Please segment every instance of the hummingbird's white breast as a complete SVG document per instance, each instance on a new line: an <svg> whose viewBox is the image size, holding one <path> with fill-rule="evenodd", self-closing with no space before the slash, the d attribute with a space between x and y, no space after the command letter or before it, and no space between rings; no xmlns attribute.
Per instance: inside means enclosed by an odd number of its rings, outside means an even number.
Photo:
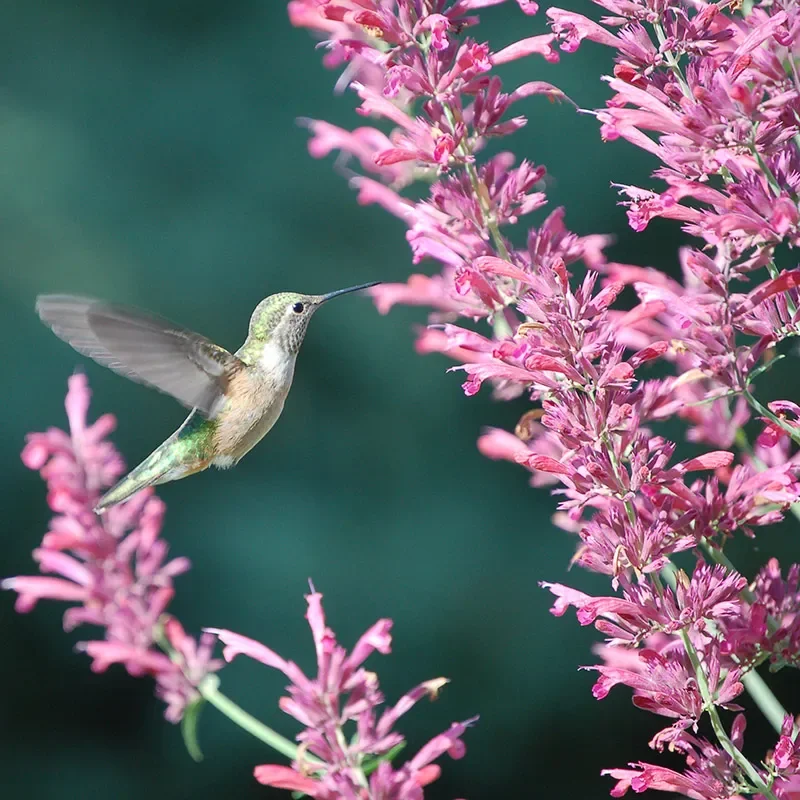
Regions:
<svg viewBox="0 0 800 800"><path fill-rule="evenodd" d="M266 343L258 361L240 372L232 379L225 407L218 417L215 438L216 456L211 461L216 467L225 468L232 466L268 433L280 416L293 379L295 357L274 343Z"/></svg>

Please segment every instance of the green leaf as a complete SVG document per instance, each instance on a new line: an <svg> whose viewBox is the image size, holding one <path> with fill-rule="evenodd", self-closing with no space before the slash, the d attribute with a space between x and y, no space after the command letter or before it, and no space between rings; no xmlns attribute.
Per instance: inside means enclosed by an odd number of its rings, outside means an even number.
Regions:
<svg viewBox="0 0 800 800"><path fill-rule="evenodd" d="M197 736L199 716L206 701L201 697L199 697L186 707L181 723L181 730L184 742L188 752L191 757L195 762L199 762L203 760L203 754L200 748Z"/></svg>
<svg viewBox="0 0 800 800"><path fill-rule="evenodd" d="M362 766L362 769L365 775L371 774L378 766L382 761L391 761L405 748L406 744L405 742L401 742L390 750L382 757L365 760Z"/></svg>

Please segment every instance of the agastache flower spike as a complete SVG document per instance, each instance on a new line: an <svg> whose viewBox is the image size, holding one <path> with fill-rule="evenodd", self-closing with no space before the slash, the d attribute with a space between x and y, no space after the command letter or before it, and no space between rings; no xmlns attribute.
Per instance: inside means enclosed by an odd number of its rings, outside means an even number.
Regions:
<svg viewBox="0 0 800 800"><path fill-rule="evenodd" d="M227 630L206 629L224 644L224 659L230 662L238 655L246 655L285 674L291 682L287 696L280 701L281 708L306 728L299 736L301 757L289 767L267 764L255 767L254 775L261 784L299 791L321 800L379 798L398 800L422 800L422 788L439 777L440 768L432 762L446 752L453 758L461 758L466 751L461 737L476 718L452 725L448 731L435 737L401 767L396 768L385 759L392 750L404 742L403 737L392 730L398 719L426 695L434 699L447 680L443 678L427 681L413 688L392 707L379 713L378 708L384 700L375 674L364 669L362 664L375 650L385 655L391 650L390 619L379 620L362 635L350 653L338 644L334 633L327 627L320 593L313 591L307 597L307 616L317 654L317 676L309 678L294 664L258 642ZM349 727L354 727L357 736L351 737Z"/></svg>
<svg viewBox="0 0 800 800"><path fill-rule="evenodd" d="M54 599L77 604L63 614L66 631L87 623L104 629L104 638L80 643L77 647L92 658L92 670L100 673L116 662L122 664L132 676L151 675L156 681L156 693L167 705L165 716L171 722L179 722L187 705L199 699L197 688L203 679L223 664L212 657L213 638L206 634L197 641L185 633L179 622L165 613L174 593L172 579L190 568L188 558L167 559L167 544L159 537L165 506L148 488L99 518L92 510L103 491L112 485L124 471L123 461L107 437L116 426L112 415L104 415L90 425L87 421L90 393L84 374L71 376L65 404L69 423L69 433L54 428L29 435L21 457L25 465L40 472L47 484L49 505L55 513L41 546L32 553L43 575L10 577L2 581L2 588L17 592L16 610L29 613L40 599ZM169 658L156 643L162 636L176 657Z"/></svg>
<svg viewBox="0 0 800 800"><path fill-rule="evenodd" d="M369 166L361 141L339 136L340 150L357 157L373 176L352 178L361 203L377 203L407 224L414 265L434 260L440 271L371 290L381 313L398 303L431 307L430 327L418 333L417 350L446 354L467 377L462 390L472 396L489 382L497 398L528 397L533 404L513 432L490 429L478 440L481 453L523 465L535 486L550 486L560 502L553 521L579 538L573 563L609 576L613 595L595 598L560 584L545 584L556 596L554 614L574 605L580 624L594 624L623 664L606 661L594 690L599 699L615 684L630 686L637 706L674 721L650 742L657 751L667 744L688 758L684 773L644 763L608 772L619 781L611 794L658 789L714 800L750 793L783 800L796 776L793 734L783 732L769 776L741 753L742 715L727 733L719 715L745 689L754 666L769 658L774 665L798 665L793 571L785 582L773 567L752 586L727 563L723 548L728 539L779 521L800 499L799 460L789 444L800 443L797 406L785 399L762 406L752 392L776 345L800 332L800 278L796 269L780 271L773 260L778 245L800 246L800 68L800 6L787 1L755 5L745 17L735 13L738 4L595 0L609 15L596 22L572 11L550 8L553 35L527 37L499 48L481 39L473 11L500 4L500 0L417 3L398 1L366 5L380 9L388 35L370 42L339 13L340 29L306 18L300 23L326 33L334 49L357 39L345 77L362 99L361 113L383 118L395 129ZM632 228L642 231L655 216L677 221L698 242L679 251L680 281L651 269L606 260L607 236L578 236L567 231L559 208L529 230L525 247L514 246L505 231L545 205L544 168L505 152L482 158L487 137L506 137L526 124L518 105L532 95L563 96L552 84L534 81L505 92L497 67L532 53L553 61L585 40L612 48L617 56L607 106L595 112L603 139L623 139L658 159L657 187L618 185ZM683 459L657 427L671 416L686 421L686 438L701 449ZM744 439L743 426L756 416L767 426L751 452ZM676 572L671 559L690 549L699 559L691 573ZM693 730L707 714L720 747L695 737ZM418 177L432 184L421 201L399 193ZM647 369L657 360L675 374L653 379ZM400 177L384 170L400 165L406 170ZM524 13L536 12L535 4L519 2ZM623 291L636 298L621 310ZM789 766L771 788L779 764ZM321 18L335 6L323 0Z"/></svg>

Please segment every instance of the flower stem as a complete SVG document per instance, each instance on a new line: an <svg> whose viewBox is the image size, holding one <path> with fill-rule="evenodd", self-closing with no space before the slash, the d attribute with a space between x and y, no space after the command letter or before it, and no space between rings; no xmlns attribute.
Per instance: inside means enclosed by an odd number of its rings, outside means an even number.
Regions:
<svg viewBox="0 0 800 800"><path fill-rule="evenodd" d="M686 629L681 629L680 636L694 669L706 712L707 712L716 736L722 747L748 778L755 789L771 800L777 800L775 795L752 764L731 741L722 723L710 692L705 672Z"/></svg>
<svg viewBox="0 0 800 800"><path fill-rule="evenodd" d="M510 255L496 220L493 215L490 201L486 187L481 181L477 170L472 162L466 161L463 165L481 209L484 221L499 257L510 262ZM493 329L496 336L502 338L511 334L511 328L501 312L494 315ZM446 103L442 102L442 108L454 135L456 131L456 119L452 108ZM460 155L467 157L473 155L465 143L461 142L458 148Z"/></svg>
<svg viewBox="0 0 800 800"><path fill-rule="evenodd" d="M683 74L678 60L675 56L671 49L665 47L667 39L664 29L659 21L653 24L653 28L665 59L670 70L673 74L683 93L688 98L692 99L692 93Z"/></svg>
<svg viewBox="0 0 800 800"><path fill-rule="evenodd" d="M292 760L298 760L298 746L258 720L243 709L218 690L219 678L214 675L209 675L201 682L197 688L202 697L233 722L264 743ZM305 754L304 759L313 763L317 761Z"/></svg>
<svg viewBox="0 0 800 800"><path fill-rule="evenodd" d="M746 690L768 722L779 734L784 719L787 713L780 702L769 687L757 672L754 666L742 674L741 680ZM730 572L738 572L724 553L703 540L703 548L710 558L719 564L725 566ZM676 585L675 566L670 561L662 571L665 579L674 590ZM745 587L740 594L749 603L755 602L755 597L749 588ZM774 626L774 620L768 620L768 626ZM655 580L659 577L654 575Z"/></svg>
<svg viewBox="0 0 800 800"><path fill-rule="evenodd" d="M217 675L208 674L195 686L201 697L239 726L261 741L292 760L298 760L298 746L255 718L219 691L220 680ZM154 632L154 640L181 669L186 672L184 660L171 646L163 632L164 618L161 619ZM322 763L306 752L303 757L307 763ZM187 673L187 679L191 678Z"/></svg>
<svg viewBox="0 0 800 800"><path fill-rule="evenodd" d="M765 179L777 198L782 195L782 189L774 174L764 160L755 143L753 140L750 145L750 150L758 165Z"/></svg>
<svg viewBox="0 0 800 800"><path fill-rule="evenodd" d="M783 722L787 712L757 671L753 669L742 675L741 679L747 691L761 712L776 732L780 734Z"/></svg>
<svg viewBox="0 0 800 800"><path fill-rule="evenodd" d="M748 403L755 410L760 414L768 419L787 433L795 443L800 444L800 432L798 430L776 415L769 409L761 404L749 390L745 388L742 393Z"/></svg>
<svg viewBox="0 0 800 800"><path fill-rule="evenodd" d="M742 674L741 680L746 690L764 716L776 732L780 733L783 720L787 713L772 691L753 667ZM730 572L738 572L728 557L720 550L712 546L705 538L701 543L708 556L716 563L726 567ZM749 587L745 587L740 594L745 601L751 604L757 599ZM767 623L768 630L773 633L777 630L778 626L775 620L768 616Z"/></svg>

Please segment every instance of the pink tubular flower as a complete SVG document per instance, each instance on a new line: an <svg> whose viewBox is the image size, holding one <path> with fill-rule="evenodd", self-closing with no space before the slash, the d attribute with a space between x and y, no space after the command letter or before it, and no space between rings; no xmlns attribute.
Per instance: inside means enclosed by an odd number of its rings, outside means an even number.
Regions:
<svg viewBox="0 0 800 800"><path fill-rule="evenodd" d="M241 653L284 673L290 681L289 696L280 700L280 707L306 728L297 738L301 743L300 756L291 768L270 764L255 767L254 775L261 784L299 791L322 800L360 800L365 797L398 800L421 800L423 787L436 779L440 770L432 762L445 753L454 758L461 758L466 750L460 737L477 718L451 725L448 731L435 737L401 767L396 770L386 759L387 754L404 741L402 736L392 730L397 720L425 696L435 697L448 680L443 678L427 681L413 688L393 706L379 713L378 708L383 702L376 675L364 669L362 664L375 650L385 655L391 648L391 619L379 620L363 634L349 654L337 642L334 633L327 627L322 605L322 594L313 591L307 597L308 607L307 616L316 649L317 677L309 678L294 664L258 642L227 630L207 629L207 633L216 635L223 644L226 662ZM351 727L358 734L354 738L347 729Z"/></svg>
<svg viewBox="0 0 800 800"><path fill-rule="evenodd" d="M90 393L85 376L79 373L70 377L66 405L70 433L53 428L44 433L30 433L22 453L23 464L39 471L47 484L49 505L56 513L40 546L33 554L43 576L17 576L2 581L2 588L17 592L16 611L29 612L41 598L78 603L64 613L65 630L87 623L106 629L104 639L85 642L78 646L92 658L92 669L100 673L113 663L122 663L132 676L153 675L157 694L167 705L165 716L170 722L179 722L187 705L200 697L196 688L206 675L220 668L222 662L212 658L213 637L204 634L198 642L186 634L177 620L166 615L166 609L173 595L172 578L190 568L188 558L167 559L167 544L159 537L165 506L148 488L98 518L92 510L103 491L112 485L124 470L122 459L106 437L115 427L115 419L106 414L90 425L87 421ZM172 659L154 645L162 633L173 654Z"/></svg>

